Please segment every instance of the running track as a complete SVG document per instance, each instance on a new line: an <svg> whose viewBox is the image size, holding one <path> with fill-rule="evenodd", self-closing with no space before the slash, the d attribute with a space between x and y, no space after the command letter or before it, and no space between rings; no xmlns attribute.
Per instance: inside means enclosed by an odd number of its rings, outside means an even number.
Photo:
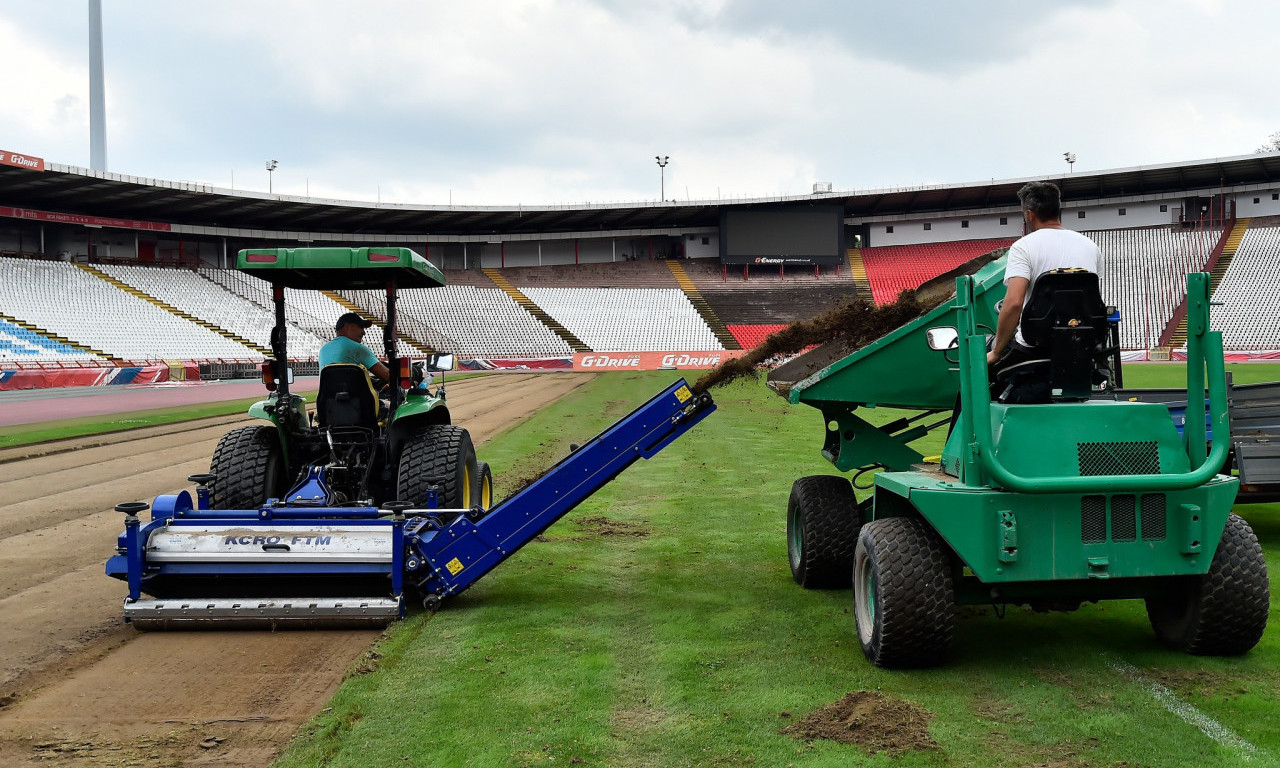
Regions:
<svg viewBox="0 0 1280 768"><path fill-rule="evenodd" d="M60 419L107 415L158 408L234 400L267 395L263 384L257 380L235 380L202 382L173 382L150 385L75 387L0 392L0 428ZM299 391L313 390L318 385L318 377L302 377L292 386Z"/></svg>

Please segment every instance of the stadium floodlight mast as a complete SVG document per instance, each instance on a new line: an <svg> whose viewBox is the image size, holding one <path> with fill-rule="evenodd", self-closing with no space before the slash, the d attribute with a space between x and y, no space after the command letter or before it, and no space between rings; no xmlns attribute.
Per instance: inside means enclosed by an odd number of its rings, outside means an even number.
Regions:
<svg viewBox="0 0 1280 768"><path fill-rule="evenodd" d="M660 200L665 200L665 168L669 160L669 156L654 156L660 169Z"/></svg>
<svg viewBox="0 0 1280 768"><path fill-rule="evenodd" d="M1063 155L1065 160L1069 165L1069 172L1073 171L1074 162L1075 162L1077 158L1075 153L1069 152L1065 152Z"/></svg>
<svg viewBox="0 0 1280 768"><path fill-rule="evenodd" d="M269 194L273 194L273 172L278 166L278 162L273 159L265 162L265 168L268 172L269 178Z"/></svg>

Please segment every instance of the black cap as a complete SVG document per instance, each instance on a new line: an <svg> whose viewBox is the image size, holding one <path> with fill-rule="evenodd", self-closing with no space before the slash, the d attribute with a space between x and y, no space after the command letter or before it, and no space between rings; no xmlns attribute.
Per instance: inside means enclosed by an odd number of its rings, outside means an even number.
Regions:
<svg viewBox="0 0 1280 768"><path fill-rule="evenodd" d="M348 312L340 316L335 323L335 331L341 331L343 327L349 323L357 324L364 328L367 328L373 325L372 321L364 319L357 314L352 312Z"/></svg>

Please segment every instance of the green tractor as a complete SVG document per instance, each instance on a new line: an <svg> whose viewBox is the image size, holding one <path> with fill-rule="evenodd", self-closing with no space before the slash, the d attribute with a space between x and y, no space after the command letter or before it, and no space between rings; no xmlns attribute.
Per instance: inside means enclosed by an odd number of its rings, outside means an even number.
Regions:
<svg viewBox="0 0 1280 768"><path fill-rule="evenodd" d="M792 402L819 408L827 429L823 453L841 472L877 470L862 502L846 476L823 475L800 478L793 486L788 512L788 551L793 578L805 588L852 588L857 640L869 661L883 667L933 666L945 658L955 631L957 605L1027 605L1036 610L1068 610L1103 599L1141 599L1157 639L1183 652L1214 655L1244 654L1260 640L1271 608L1264 552L1247 522L1231 511L1240 481L1221 472L1230 445L1221 334L1209 330L1208 274L1188 275L1188 399L1184 433L1180 435L1165 405L1116 397L1106 380L1114 377L1115 349L1108 349L1109 318L1092 273L1041 276L1022 314L1023 334L1044 354L1025 373L1047 383L1047 402L1009 405L996 399L1005 382L988 380L987 346L1004 292L1004 259L996 259L954 279L955 293L927 313L851 354L833 343L807 353L770 373L769 384ZM928 460L910 444L936 427L949 430L941 456ZM879 426L864 418L864 408L904 408L918 413ZM1212 453L1207 449L1206 420L1212 425Z"/></svg>
<svg viewBox="0 0 1280 768"><path fill-rule="evenodd" d="M272 284L276 323L271 334L272 359L263 364L263 381L270 395L250 407L248 414L267 423L237 428L222 436L211 461L211 506L215 509L254 509L273 499L324 506L359 504L377 506L390 501L452 509L489 508L492 480L488 465L478 462L468 430L452 424L443 381L431 390L432 374L454 369L453 355L435 353L415 362L398 356L396 341L396 297L399 288L431 288L445 285L444 275L420 255L406 248L331 248L249 249L238 252L238 269ZM293 378L288 357L285 288L304 290L373 289L386 290L385 355L392 382L376 382L362 365L330 364L321 371L314 412L308 413L305 399L289 391Z"/></svg>

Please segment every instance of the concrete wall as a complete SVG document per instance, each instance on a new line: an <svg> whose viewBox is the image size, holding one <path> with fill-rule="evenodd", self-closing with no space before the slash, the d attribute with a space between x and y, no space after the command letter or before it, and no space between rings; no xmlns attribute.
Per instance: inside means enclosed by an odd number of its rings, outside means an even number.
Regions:
<svg viewBox="0 0 1280 768"><path fill-rule="evenodd" d="M863 245L876 247L986 239L1020 237L1023 233L1021 215L1017 211L1003 214L957 218L939 218L876 222L869 225L869 242Z"/></svg>
<svg viewBox="0 0 1280 768"><path fill-rule="evenodd" d="M869 224L869 246L877 247L986 239L1021 237L1024 229L1020 211L1014 210L992 214L907 219L896 221L877 221ZM1062 223L1067 228L1079 231L1101 230L1158 226L1177 222L1183 201L1180 197L1163 200L1079 206L1068 203L1063 210ZM1269 215L1263 213L1247 214L1249 208L1264 209L1264 205L1251 205L1252 198L1259 195L1242 196L1243 202L1238 202L1239 215ZM1269 193L1263 196L1263 202L1276 205L1274 213L1280 213L1280 200L1271 201Z"/></svg>
<svg viewBox="0 0 1280 768"><path fill-rule="evenodd" d="M1243 193L1235 196L1236 214L1238 218L1250 218L1260 216L1280 215L1280 189L1275 190L1262 190L1249 193Z"/></svg>
<svg viewBox="0 0 1280 768"><path fill-rule="evenodd" d="M1166 225L1176 222L1182 203L1180 199L1159 201L1098 206L1075 207L1071 206L1064 207L1062 220L1065 227L1079 231L1130 228ZM1079 217L1081 212L1085 214L1084 218ZM1163 206L1165 211L1159 210Z"/></svg>
<svg viewBox="0 0 1280 768"><path fill-rule="evenodd" d="M714 233L687 235L683 239L684 253L684 258L718 258L719 252L719 235Z"/></svg>

